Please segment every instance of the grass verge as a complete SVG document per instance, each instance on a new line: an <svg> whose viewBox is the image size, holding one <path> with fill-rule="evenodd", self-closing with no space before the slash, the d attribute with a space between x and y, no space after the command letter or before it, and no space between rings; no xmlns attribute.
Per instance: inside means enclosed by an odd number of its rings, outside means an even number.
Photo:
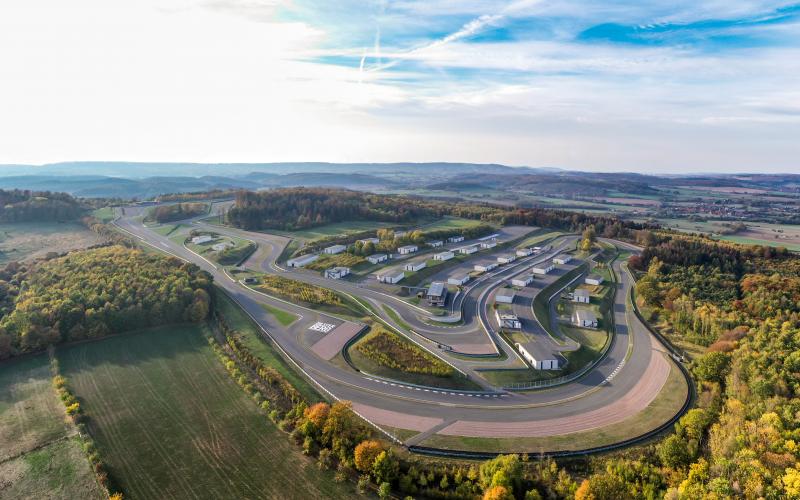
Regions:
<svg viewBox="0 0 800 500"><path fill-rule="evenodd" d="M283 326L288 326L298 319L296 315L268 304L262 303L261 307L266 311L276 318L277 321Z"/></svg>
<svg viewBox="0 0 800 500"><path fill-rule="evenodd" d="M294 370L261 334L261 330L241 308L221 290L214 288L214 297L216 310L224 316L230 327L238 333L243 344L265 364L277 370L309 401L322 401L321 397L311 384Z"/></svg>

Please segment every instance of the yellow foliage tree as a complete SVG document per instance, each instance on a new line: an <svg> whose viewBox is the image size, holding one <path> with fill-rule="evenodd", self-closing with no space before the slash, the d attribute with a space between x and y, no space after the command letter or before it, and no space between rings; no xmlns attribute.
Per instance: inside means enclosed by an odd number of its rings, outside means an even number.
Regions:
<svg viewBox="0 0 800 500"><path fill-rule="evenodd" d="M380 442L373 440L366 440L357 445L354 452L354 461L357 469L362 472L367 472L371 471L376 459L384 450L384 449Z"/></svg>
<svg viewBox="0 0 800 500"><path fill-rule="evenodd" d="M490 488L486 491L484 495L483 500L513 500L513 496L506 487L502 486L495 486Z"/></svg>

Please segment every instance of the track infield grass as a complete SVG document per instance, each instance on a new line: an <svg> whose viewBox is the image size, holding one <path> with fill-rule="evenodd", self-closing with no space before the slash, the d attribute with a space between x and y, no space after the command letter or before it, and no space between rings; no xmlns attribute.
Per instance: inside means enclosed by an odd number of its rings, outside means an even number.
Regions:
<svg viewBox="0 0 800 500"><path fill-rule="evenodd" d="M671 369L666 383L653 402L638 414L613 425L576 433L543 437L501 438L481 438L450 436L435 434L419 445L451 450L514 453L530 453L585 449L609 445L640 436L655 429L675 415L683 406L689 389L685 379L680 370L670 361Z"/></svg>
<svg viewBox="0 0 800 500"><path fill-rule="evenodd" d="M119 483L128 498L353 498L352 486L335 484L331 473L319 471L313 461L303 456L230 378L208 345L204 336L207 326L166 327L113 337L102 341L68 347L58 352L63 374L89 417L89 429L110 469L112 477Z"/></svg>

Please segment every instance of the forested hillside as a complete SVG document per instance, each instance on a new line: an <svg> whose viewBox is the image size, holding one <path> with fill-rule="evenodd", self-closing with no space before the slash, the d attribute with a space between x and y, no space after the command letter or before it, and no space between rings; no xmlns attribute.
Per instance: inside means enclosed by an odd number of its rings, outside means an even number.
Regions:
<svg viewBox="0 0 800 500"><path fill-rule="evenodd" d="M0 313L0 359L16 354L40 350L50 344L101 337L109 334L173 323L206 320L210 305L208 290L211 283L211 277L193 265L181 263L173 259L116 246L70 253L64 257L34 263L29 267L12 263L0 272Z"/></svg>
<svg viewBox="0 0 800 500"><path fill-rule="evenodd" d="M693 237L659 235L657 242L647 248L640 258L631 258L630 266L642 273L637 286L638 299L646 315L673 341L697 353L692 365L699 392L698 405L682 418L674 433L659 445L657 456L644 459L645 464L662 466L663 487L672 486L668 498L797 498L800 493L800 476L797 465L800 454L800 298L800 258L784 251L761 247L736 246ZM631 480L620 475L620 479L630 484Z"/></svg>
<svg viewBox="0 0 800 500"><path fill-rule="evenodd" d="M446 215L501 224L514 224L565 229L578 232L589 225L594 225L599 235L610 237L634 238L634 232L648 226L617 218L564 211L522 207L511 207L463 202L456 202L391 195L382 195L337 189L326 189L292 188L257 192L242 191L237 194L235 204L228 213L228 220L232 225L246 229L270 229L293 230L349 220L368 220L388 222L403 222L416 221L425 217L439 218Z"/></svg>
<svg viewBox="0 0 800 500"><path fill-rule="evenodd" d="M76 199L66 193L38 192L26 190L0 190L0 222L5 223L28 222L53 222L73 220L83 214L84 209Z"/></svg>
<svg viewBox="0 0 800 500"><path fill-rule="evenodd" d="M368 220L394 222L405 222L434 215L433 209L408 198L391 196L383 196L344 190L304 188L290 188L255 193L244 191L237 194L235 206L228 212L228 219L233 225L247 229L263 229L270 228L286 230L305 228L348 220Z"/></svg>

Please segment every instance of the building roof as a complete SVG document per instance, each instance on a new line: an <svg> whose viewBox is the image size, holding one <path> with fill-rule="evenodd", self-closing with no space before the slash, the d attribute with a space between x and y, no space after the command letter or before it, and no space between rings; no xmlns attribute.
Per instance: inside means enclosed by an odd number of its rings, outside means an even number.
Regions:
<svg viewBox="0 0 800 500"><path fill-rule="evenodd" d="M318 258L318 255L314 254L307 254L305 255L294 258L288 260L291 262L298 263L301 263L299 264L310 262Z"/></svg>
<svg viewBox="0 0 800 500"><path fill-rule="evenodd" d="M446 290L444 282L432 282L428 289L427 295L430 296L439 297L443 295Z"/></svg>
<svg viewBox="0 0 800 500"><path fill-rule="evenodd" d="M578 288L573 291L575 296L587 296L587 297L591 295L589 291L589 290Z"/></svg>
<svg viewBox="0 0 800 500"><path fill-rule="evenodd" d="M597 317L594 312L587 309L577 309L574 313L579 322L597 322Z"/></svg>
<svg viewBox="0 0 800 500"><path fill-rule="evenodd" d="M557 255L552 259L557 260L571 260L572 258L572 256L571 255L562 253Z"/></svg>
<svg viewBox="0 0 800 500"><path fill-rule="evenodd" d="M516 343L527 351L536 361L553 360L558 360L559 355L541 342L526 342L522 343Z"/></svg>
<svg viewBox="0 0 800 500"><path fill-rule="evenodd" d="M604 279L601 275L597 274L589 274L586 279L601 281L605 280Z"/></svg>
<svg viewBox="0 0 800 500"><path fill-rule="evenodd" d="M383 253L377 253L369 256L368 255L367 259L373 258L371 259L381 259L387 257L387 255Z"/></svg>
<svg viewBox="0 0 800 500"><path fill-rule="evenodd" d="M495 233L493 234L492 234L479 238L478 241L484 241L492 239L496 239L499 235L499 233Z"/></svg>
<svg viewBox="0 0 800 500"><path fill-rule="evenodd" d="M509 297L515 297L516 293L516 290L504 288L497 291L496 296Z"/></svg>

